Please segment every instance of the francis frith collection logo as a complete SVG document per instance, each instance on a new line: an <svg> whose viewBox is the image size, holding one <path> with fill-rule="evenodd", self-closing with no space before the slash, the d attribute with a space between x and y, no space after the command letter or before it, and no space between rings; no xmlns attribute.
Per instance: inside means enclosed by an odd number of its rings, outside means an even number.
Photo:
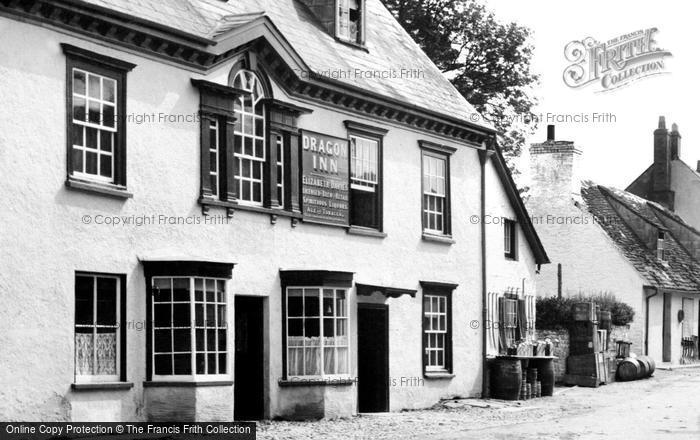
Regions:
<svg viewBox="0 0 700 440"><path fill-rule="evenodd" d="M599 42L591 37L570 42L565 48L565 57L571 64L564 71L563 78L566 85L572 88L580 88L596 84L600 92L611 91L647 77L667 73L665 58L672 56L671 52L657 47L655 36L658 28L649 28L622 35L604 42Z"/></svg>

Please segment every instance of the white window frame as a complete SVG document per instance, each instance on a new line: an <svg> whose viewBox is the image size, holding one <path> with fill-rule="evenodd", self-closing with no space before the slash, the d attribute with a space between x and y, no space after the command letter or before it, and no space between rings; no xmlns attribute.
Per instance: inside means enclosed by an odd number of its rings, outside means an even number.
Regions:
<svg viewBox="0 0 700 440"><path fill-rule="evenodd" d="M73 152L77 150L82 152L82 171L76 171L74 164L71 161L71 177L107 183L116 183L115 164L117 141L118 125L117 117L119 109L119 81L115 78L100 74L84 69L73 67L71 73L71 109L73 126L71 133L78 129L83 130L82 140L84 145L75 145L74 138L70 140L72 146L70 160L73 161ZM89 122L89 105L90 101L97 103L100 107L100 124ZM99 77L100 98L89 97L89 76ZM85 100L85 121L75 119L74 107L76 98ZM111 157L111 177L105 177L100 174L102 156ZM104 81L110 81L114 83L114 102L104 100ZM87 173L87 152L97 154L96 174ZM114 119L113 128L105 125L104 109L105 105L114 107ZM85 76L85 94L76 93L75 76L78 71ZM87 147L87 128L97 130L97 149ZM102 138L101 131L112 133L112 145L110 151L102 150L101 145Z"/></svg>
<svg viewBox="0 0 700 440"><path fill-rule="evenodd" d="M349 0L336 0L335 5L335 36L341 40L356 44L364 44L365 36L365 19L366 15L365 10L365 0L356 0L358 4L360 13L357 35L355 39L353 40L350 33L350 7Z"/></svg>
<svg viewBox="0 0 700 440"><path fill-rule="evenodd" d="M376 192L379 182L379 143L377 140L355 135L350 135L351 147L351 188L369 192Z"/></svg>
<svg viewBox="0 0 700 440"><path fill-rule="evenodd" d="M155 367L155 329L173 329L172 324L173 314L171 306L171 327L155 327L155 304L162 304L185 303L185 301L173 302L172 295L169 302L156 302L152 291L151 310L151 344L149 356L151 357L151 380L156 381L178 381L191 382L204 381L231 380L231 345L229 327L229 301L227 280L223 278L195 276L152 276L151 281L152 290L157 279L171 279L171 296L174 279L189 279L190 331L190 352L174 352L174 336L171 335L171 355L190 353L191 370L192 374L188 375L175 374L167 375L157 375ZM211 280L215 282L222 281L224 286L223 297L223 302L219 302L215 297L216 342L216 361L218 366L219 354L226 354L225 374L196 374L196 367L197 344L196 335L197 330L195 305L197 302L194 295L196 279L202 279L204 283L203 301L204 307L204 318L206 323L206 281ZM226 332L226 352L218 351L218 313L217 306L222 303L225 307L225 324L223 328ZM206 329L205 332L205 363L209 352L206 348ZM174 370L174 359L171 366ZM182 330L186 327L176 327Z"/></svg>
<svg viewBox="0 0 700 440"><path fill-rule="evenodd" d="M75 383L89 383L116 382L121 380L121 327L122 323L121 308L121 277L114 275L110 275L80 272L76 274L74 278L83 277L93 279L93 299L92 324L74 324L74 343L75 345L75 331L76 327L93 328L93 340L96 342L97 328L114 328L116 331L116 375L92 375L78 374L77 363L74 368ZM116 280L116 325L112 326L106 325L97 325L97 278L104 278ZM93 369L97 367L97 358L96 345L93 341ZM74 362L75 364L75 352L76 348L74 345ZM75 297L73 301L78 301Z"/></svg>
<svg viewBox="0 0 700 440"><path fill-rule="evenodd" d="M424 294L424 302L427 298L430 310L426 308L423 312L423 317L428 319L428 326L422 330L428 335L425 347L426 354L425 367L425 371L430 372L443 372L448 371L448 367L447 363L448 357L448 347L449 339L448 335L449 331L449 303L447 295ZM436 354L442 352L443 360L442 364L437 363L435 364L430 364L430 355L431 351L436 353L435 359L439 358ZM442 336L443 345L441 349L438 345L431 347L431 335L436 335L436 341ZM439 328L440 324L440 317L444 317L444 328L440 328L436 329L432 328L433 318L436 318ZM433 300L437 299L437 311L433 311ZM444 312L440 311L441 302L444 306Z"/></svg>
<svg viewBox="0 0 700 440"><path fill-rule="evenodd" d="M517 250L518 243L517 236L518 230L516 221L506 218L502 218L503 225L504 231L504 254L507 258L517 260L518 256L518 248Z"/></svg>
<svg viewBox="0 0 700 440"><path fill-rule="evenodd" d="M325 286L288 286L285 290L285 314L284 318L285 332L286 365L287 378L293 380L321 380L346 379L350 378L350 360L351 356L350 345L350 328L348 299L349 289L344 287L327 285ZM320 363L321 375L292 375L289 371L289 352L290 348L289 343L289 289L294 290L302 290L303 297L305 297L305 290L319 289L319 336L321 345L319 346L320 354ZM326 374L324 370L325 362L325 349L327 348L324 344L324 320L331 317L323 315L323 306L324 290L330 290L331 288L334 293L334 313L332 317L334 320L334 329L338 319L345 319L346 345L333 345L334 348L345 348L347 351L345 370L348 373L334 374ZM337 316L337 291L345 291L345 316ZM338 371L338 357L336 353L335 360L335 370ZM301 317L292 317L292 319L298 319ZM305 346L303 346L302 349L305 354ZM301 309L304 310L303 304Z"/></svg>
<svg viewBox="0 0 700 440"><path fill-rule="evenodd" d="M423 191L422 210L424 220L427 214L427 220L434 219L437 226L439 216L441 216L442 220L440 229L434 228L430 228L428 220L424 225L424 231L429 233L441 235L448 235L447 226L447 216L449 211L447 206L448 200L448 193L447 189L448 181L449 165L448 158L427 152L422 152ZM435 209L429 209L429 203L426 202L426 197L435 201ZM434 180L437 191L431 191L433 184ZM438 164L442 163L442 175L440 175L440 169ZM442 186L440 191L440 182L442 182ZM439 202L440 208L437 208Z"/></svg>
<svg viewBox="0 0 700 440"><path fill-rule="evenodd" d="M238 189L238 202L243 205L258 206L263 206L265 190L264 186L264 168L266 160L266 151L267 145L266 136L267 124L264 106L261 116L255 112L256 106L265 96L260 80L254 72L246 69L242 69L237 72L232 81L232 86L251 92L252 112L247 112L245 108L245 95L235 99L234 113L237 120L234 130L234 143L236 138L240 138L240 153L236 152L234 146L233 157L237 164L233 177L234 183ZM243 182L250 184L250 199L243 199ZM245 139L251 139L252 147L252 155L245 153ZM256 135L255 128L257 120L262 120L262 136ZM243 177L243 164L251 164L250 176ZM257 182L260 186L259 201L255 201L254 187ZM262 141L262 155L256 155L256 141ZM246 120L249 118L253 126L250 133L246 133L247 125ZM259 167L260 178L255 178L254 167Z"/></svg>

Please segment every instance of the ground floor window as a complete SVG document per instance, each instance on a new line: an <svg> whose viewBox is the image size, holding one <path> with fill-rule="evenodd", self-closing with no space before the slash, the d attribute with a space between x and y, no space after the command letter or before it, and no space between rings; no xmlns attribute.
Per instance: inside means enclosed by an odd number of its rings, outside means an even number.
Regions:
<svg viewBox="0 0 700 440"><path fill-rule="evenodd" d="M224 279L201 277L152 277L152 372L154 379L166 377L186 377L195 378L201 375L226 375L228 371L228 345L226 284Z"/></svg>
<svg viewBox="0 0 700 440"><path fill-rule="evenodd" d="M319 377L345 375L349 374L349 354L347 300L347 293L346 289L323 287L287 287L286 295L287 374L291 377Z"/></svg>
<svg viewBox="0 0 700 440"><path fill-rule="evenodd" d="M122 324L121 301L121 280L119 276L86 274L80 273L75 276L75 370L76 382L86 382L115 381L120 380L120 368L122 337L120 329Z"/></svg>

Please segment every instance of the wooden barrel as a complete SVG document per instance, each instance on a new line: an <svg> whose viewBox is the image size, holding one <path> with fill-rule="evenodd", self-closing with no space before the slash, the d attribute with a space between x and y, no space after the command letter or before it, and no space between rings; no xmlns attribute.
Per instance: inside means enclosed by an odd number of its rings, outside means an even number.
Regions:
<svg viewBox="0 0 700 440"><path fill-rule="evenodd" d="M646 369L645 373L643 377L648 377L652 376L655 370L655 363L653 359L651 357L647 356L638 356L637 358L640 362L644 362L646 367Z"/></svg>
<svg viewBox="0 0 700 440"><path fill-rule="evenodd" d="M520 359L511 359L497 358L492 362L491 373L491 394L493 398L508 400L517 400L522 387L522 369Z"/></svg>
<svg viewBox="0 0 700 440"><path fill-rule="evenodd" d="M527 383L531 383L532 384L537 382L537 374L538 370L535 368L528 368L526 377Z"/></svg>
<svg viewBox="0 0 700 440"><path fill-rule="evenodd" d="M541 396L553 396L555 379L554 368L554 364L553 359L542 359L538 361L538 379L541 383Z"/></svg>
<svg viewBox="0 0 700 440"><path fill-rule="evenodd" d="M639 362L640 368L639 374L637 378L638 379L646 378L648 372L650 368L650 365L647 360L642 357L637 357L637 361Z"/></svg>
<svg viewBox="0 0 700 440"><path fill-rule="evenodd" d="M618 366L617 373L617 379L621 381L629 381L638 379L640 377L641 367L642 369L640 362L635 358L627 357L620 362Z"/></svg>

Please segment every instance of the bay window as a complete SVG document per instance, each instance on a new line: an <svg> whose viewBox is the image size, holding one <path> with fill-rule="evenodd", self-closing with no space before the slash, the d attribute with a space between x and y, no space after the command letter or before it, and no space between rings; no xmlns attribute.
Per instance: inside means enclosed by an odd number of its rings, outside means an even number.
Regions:
<svg viewBox="0 0 700 440"><path fill-rule="evenodd" d="M188 377L224 375L228 374L227 315L227 304L225 280L206 277L153 277L152 282L152 361L154 378L183 376Z"/></svg>

